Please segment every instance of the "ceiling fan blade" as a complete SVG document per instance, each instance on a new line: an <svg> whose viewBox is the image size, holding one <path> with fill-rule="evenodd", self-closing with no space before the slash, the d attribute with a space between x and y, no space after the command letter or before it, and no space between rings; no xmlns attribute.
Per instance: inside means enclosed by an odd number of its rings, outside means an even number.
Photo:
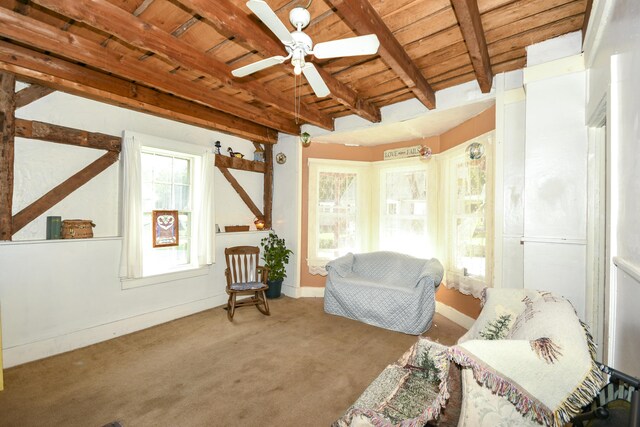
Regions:
<svg viewBox="0 0 640 427"><path fill-rule="evenodd" d="M287 58L283 56L274 56L247 65L236 69L232 70L232 75L236 77L242 77L256 72L277 64L283 63Z"/></svg>
<svg viewBox="0 0 640 427"><path fill-rule="evenodd" d="M380 43L376 35L374 34L370 34L368 35L355 37L319 43L314 47L313 52L316 58L323 59L330 58L365 55L376 54Z"/></svg>
<svg viewBox="0 0 640 427"><path fill-rule="evenodd" d="M249 0L246 4L249 9L279 38L283 44L294 44L295 42L289 31L279 18L264 0Z"/></svg>
<svg viewBox="0 0 640 427"><path fill-rule="evenodd" d="M329 95L330 91L328 87L313 64L307 62L302 69L302 71L308 82L311 87L315 93L317 97L325 97Z"/></svg>

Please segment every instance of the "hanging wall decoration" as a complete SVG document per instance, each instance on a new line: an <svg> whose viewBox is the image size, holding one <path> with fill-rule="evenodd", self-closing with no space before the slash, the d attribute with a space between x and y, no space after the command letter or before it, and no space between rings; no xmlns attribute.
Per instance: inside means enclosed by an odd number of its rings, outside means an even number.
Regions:
<svg viewBox="0 0 640 427"><path fill-rule="evenodd" d="M279 153L275 156L277 164L282 164L286 163L287 158L285 154L283 153Z"/></svg>
<svg viewBox="0 0 640 427"><path fill-rule="evenodd" d="M152 210L153 238L153 248L159 247L178 246L179 242L178 214L178 210Z"/></svg>
<svg viewBox="0 0 640 427"><path fill-rule="evenodd" d="M420 146L419 153L421 159L424 160L428 159L431 157L432 153L432 149L429 147L425 145L421 145L423 146Z"/></svg>
<svg viewBox="0 0 640 427"><path fill-rule="evenodd" d="M469 145L466 150L466 151L468 155L471 160L477 160L481 158L483 156L484 152L484 147L481 143L476 142L469 144Z"/></svg>

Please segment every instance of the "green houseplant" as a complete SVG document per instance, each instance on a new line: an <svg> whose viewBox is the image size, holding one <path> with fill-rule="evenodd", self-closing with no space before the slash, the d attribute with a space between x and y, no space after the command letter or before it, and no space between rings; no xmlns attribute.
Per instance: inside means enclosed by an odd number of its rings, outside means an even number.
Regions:
<svg viewBox="0 0 640 427"><path fill-rule="evenodd" d="M289 261L289 255L294 253L286 247L285 240L278 237L274 231L270 231L269 235L261 240L262 254L262 258L264 261L265 267L269 268L268 279L269 288L266 293L267 298L276 298L280 297L283 279L287 277L286 270L286 266Z"/></svg>

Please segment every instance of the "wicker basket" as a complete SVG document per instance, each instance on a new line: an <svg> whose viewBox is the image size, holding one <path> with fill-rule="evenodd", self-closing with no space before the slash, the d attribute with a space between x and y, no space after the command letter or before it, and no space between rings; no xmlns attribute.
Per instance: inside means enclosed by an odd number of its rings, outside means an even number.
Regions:
<svg viewBox="0 0 640 427"><path fill-rule="evenodd" d="M93 238L93 232L92 228L96 225L90 220L83 220L76 219L72 220L62 220L62 230L61 235L63 239L70 239Z"/></svg>

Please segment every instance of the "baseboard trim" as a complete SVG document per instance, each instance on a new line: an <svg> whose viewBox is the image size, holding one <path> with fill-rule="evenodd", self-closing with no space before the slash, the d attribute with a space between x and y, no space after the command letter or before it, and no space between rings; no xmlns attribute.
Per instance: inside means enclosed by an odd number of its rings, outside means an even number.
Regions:
<svg viewBox="0 0 640 427"><path fill-rule="evenodd" d="M216 296L131 317L73 332L63 335L17 346L3 349L4 368L7 368L73 350L84 347L131 333L193 314L225 304L227 299L226 294Z"/></svg>
<svg viewBox="0 0 640 427"><path fill-rule="evenodd" d="M300 287L293 286L285 284L283 284L282 287L282 293L288 297L297 298L295 299L300 298Z"/></svg>
<svg viewBox="0 0 640 427"><path fill-rule="evenodd" d="M442 315L457 324L469 330L473 324L477 320L460 312L453 308L438 301L436 301L436 312Z"/></svg>
<svg viewBox="0 0 640 427"><path fill-rule="evenodd" d="M300 289L301 297L309 297L320 298L324 297L324 293L325 289L324 287L301 287Z"/></svg>

